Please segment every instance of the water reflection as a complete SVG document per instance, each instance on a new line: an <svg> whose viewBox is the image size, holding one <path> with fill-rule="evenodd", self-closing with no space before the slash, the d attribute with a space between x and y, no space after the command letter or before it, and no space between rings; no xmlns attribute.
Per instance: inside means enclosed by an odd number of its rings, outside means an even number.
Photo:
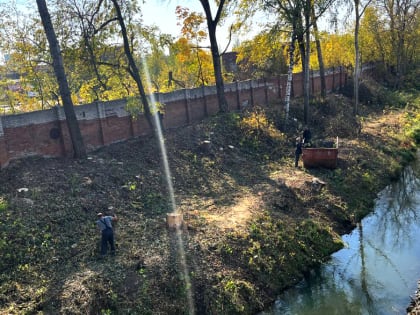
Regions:
<svg viewBox="0 0 420 315"><path fill-rule="evenodd" d="M300 314L322 315L345 314L376 314L380 315L397 314L406 314L405 310L410 301L409 296L413 294L416 289L417 281L420 277L420 243L417 238L420 233L420 182L419 161L411 167L406 168L399 181L389 186L380 193L376 202L374 212L363 220L352 233L342 237L347 247L332 255L330 262L313 271L311 275L294 288L284 293L275 304L272 309L261 314L291 315Z"/></svg>

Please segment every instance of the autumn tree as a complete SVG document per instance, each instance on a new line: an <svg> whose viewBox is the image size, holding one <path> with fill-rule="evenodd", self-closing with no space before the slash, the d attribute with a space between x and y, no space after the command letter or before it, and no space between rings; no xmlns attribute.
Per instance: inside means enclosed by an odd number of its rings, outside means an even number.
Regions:
<svg viewBox="0 0 420 315"><path fill-rule="evenodd" d="M183 43L186 50L184 50L185 55L189 54L194 55L183 59L182 64L190 63L190 69L189 73L193 74L195 73L196 79L192 86L200 86L209 85L210 82L215 82L210 77L211 75L214 79L214 71L209 71L209 56L203 49L203 42L207 39L208 35L206 29L202 26L206 19L202 14L195 12L191 12L188 8L177 6L176 13L178 20L180 20L182 38L178 41L179 45ZM186 42L182 40L186 38ZM191 52L187 51L191 49Z"/></svg>
<svg viewBox="0 0 420 315"><path fill-rule="evenodd" d="M275 14L277 18L271 27L272 29L289 35L289 64L285 96L285 121L288 121L293 72L295 61L295 53L296 43L298 45L302 63L302 69L304 76L303 84L304 90L304 119L306 124L308 122L310 85L309 84L310 46L311 43L310 32L313 22L324 13L331 3L331 1L323 1L313 2L309 0L296 0L292 1L272 0L263 0L257 1L241 0L241 9L245 8L249 12L254 13L260 10L269 14Z"/></svg>
<svg viewBox="0 0 420 315"><path fill-rule="evenodd" d="M336 67L344 65L351 65L354 61L354 42L353 37L351 33L335 34L331 34L324 32L321 34L322 38L322 47L325 64L328 68L332 67Z"/></svg>
<svg viewBox="0 0 420 315"><path fill-rule="evenodd" d="M66 76L62 57L59 44L52 24L51 19L45 0L37 0L38 9L49 45L51 56L53 60L54 71L59 85L60 94L61 96L66 117L66 121L68 126L71 139L73 145L74 155L75 158L82 158L86 157L86 152L83 140L73 106L71 95Z"/></svg>
<svg viewBox="0 0 420 315"><path fill-rule="evenodd" d="M238 54L237 61L241 70L241 73L246 73L246 79L251 78L271 77L283 74L287 72L287 45L284 43L286 38L277 32L269 29L258 34L252 39L245 41L235 48Z"/></svg>
<svg viewBox="0 0 420 315"><path fill-rule="evenodd" d="M172 89L179 88L188 88L200 86L215 85L215 79L211 54L206 50L198 48L190 42L185 37L181 37L170 46L170 53L168 57L168 61L171 66L169 82Z"/></svg>
<svg viewBox="0 0 420 315"><path fill-rule="evenodd" d="M384 64L389 61L391 52L389 39L389 33L383 20L380 19L378 10L372 6L366 9L363 19L361 21L359 36L360 42L360 51L364 63L369 62L380 62Z"/></svg>

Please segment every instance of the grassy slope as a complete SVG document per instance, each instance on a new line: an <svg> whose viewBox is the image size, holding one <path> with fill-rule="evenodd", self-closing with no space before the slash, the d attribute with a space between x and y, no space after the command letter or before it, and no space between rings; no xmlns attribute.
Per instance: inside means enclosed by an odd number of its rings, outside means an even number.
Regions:
<svg viewBox="0 0 420 315"><path fill-rule="evenodd" d="M293 168L293 140L298 134L296 130L285 133L278 131L280 104L211 118L200 124L166 132L165 138L178 210L183 211L185 223L182 235L196 312L202 314L253 314L273 300L278 292L298 280L306 269L324 260L341 245L338 235L351 229L356 221L370 211L376 193L394 177L411 155L412 142L407 141L403 123L407 117L402 110L375 105L361 107L361 120L356 120L351 114L351 102L340 96L332 96L327 103L311 105L311 129L315 138L330 139L340 138L340 161L337 170ZM107 147L91 154L89 159L82 161L30 158L14 162L0 173L0 248L2 255L0 266L0 314L38 313L57 314L188 314L187 291L182 272L184 268L178 254L177 235L165 227L166 213L170 211L170 201L158 149L154 139L133 140ZM116 226L117 256L101 260L97 258L99 236L94 224L97 211L114 212L122 218ZM418 99L412 108L404 108L412 122L418 121ZM302 108L292 105L291 114L301 122ZM313 176L327 183L322 189L312 185ZM211 150L201 148L200 141L211 139ZM406 127L413 133L420 129L419 125Z"/></svg>

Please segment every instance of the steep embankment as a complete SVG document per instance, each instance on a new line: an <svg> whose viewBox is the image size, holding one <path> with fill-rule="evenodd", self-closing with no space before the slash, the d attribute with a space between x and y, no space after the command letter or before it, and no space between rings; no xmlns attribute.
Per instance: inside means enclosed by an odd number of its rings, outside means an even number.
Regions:
<svg viewBox="0 0 420 315"><path fill-rule="evenodd" d="M158 148L153 138L134 140L110 146L92 154L84 161L30 158L14 162L0 173L0 249L2 253L0 264L0 314L38 313L53 314L180 314L188 312L188 292L193 294L195 311L199 314L252 314L272 301L280 290L294 283L307 268L322 261L342 245L338 235L351 229L355 222L370 211L376 193L396 175L410 155L411 145L403 136L404 111L378 106L361 107L361 121L353 117L351 103L342 96L331 96L327 102L311 105L311 129L315 139L339 139L340 148L339 163L337 170L295 168L293 141L300 133L298 124L288 132L279 131L281 106L276 104L264 109L257 107L245 112L213 117L202 123L177 130L166 130L165 138L177 206L184 215L185 225L181 236L187 264L183 266L179 256L178 237L165 226L165 217L170 208L169 195ZM97 211L114 212L121 218L116 226L117 256L98 260L98 233L94 227ZM292 105L291 116L302 122L302 107ZM183 270L187 270L191 284L186 286ZM203 140L211 140L210 148L199 146ZM318 185L312 178L318 178L327 185Z"/></svg>

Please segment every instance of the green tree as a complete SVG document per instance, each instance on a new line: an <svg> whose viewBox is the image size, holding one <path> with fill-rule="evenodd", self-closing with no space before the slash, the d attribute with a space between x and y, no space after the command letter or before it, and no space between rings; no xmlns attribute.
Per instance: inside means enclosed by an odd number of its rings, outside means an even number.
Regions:
<svg viewBox="0 0 420 315"><path fill-rule="evenodd" d="M166 52L168 50L170 53L174 38L170 35L160 33L157 27L153 26L151 27L143 27L141 30L142 35L147 41L150 48L146 56L147 68L148 66L151 83L153 85L154 91L161 92L169 91L170 89L168 85L168 74L174 66Z"/></svg>
<svg viewBox="0 0 420 315"><path fill-rule="evenodd" d="M8 90L7 94L9 97L10 105L14 107L13 100L20 103L19 109L23 111L37 110L47 108L56 105L58 100L58 85L54 77L52 66L51 57L48 51L47 42L44 31L39 21L39 17L34 16L33 13L25 12L20 11L12 2L0 8L2 17L0 31L0 36L1 50L7 54L8 58L5 64L8 73L16 76L20 88L18 91Z"/></svg>
<svg viewBox="0 0 420 315"><path fill-rule="evenodd" d="M390 64L395 66L396 79L395 87L399 86L402 79L411 65L415 62L416 55L418 59L420 39L419 41L420 17L419 10L420 6L420 2L415 0L408 0L404 1L400 0L381 0L380 2L382 5L385 18L388 24L390 35L391 51L391 55L393 58L390 62Z"/></svg>
<svg viewBox="0 0 420 315"><path fill-rule="evenodd" d="M64 59L71 61L72 66L73 90L84 102L99 100L109 100L126 97L135 94L137 89L134 81L127 70L128 64L123 47L117 43L110 42L109 38L118 38L119 34L116 25L117 20L112 4L106 1L95 1L87 0L83 1L63 0L56 3L57 14L63 18L62 25L63 29L74 31L72 37L64 36L66 40L66 45L64 49ZM135 14L139 11L127 3L127 11L129 6Z"/></svg>

